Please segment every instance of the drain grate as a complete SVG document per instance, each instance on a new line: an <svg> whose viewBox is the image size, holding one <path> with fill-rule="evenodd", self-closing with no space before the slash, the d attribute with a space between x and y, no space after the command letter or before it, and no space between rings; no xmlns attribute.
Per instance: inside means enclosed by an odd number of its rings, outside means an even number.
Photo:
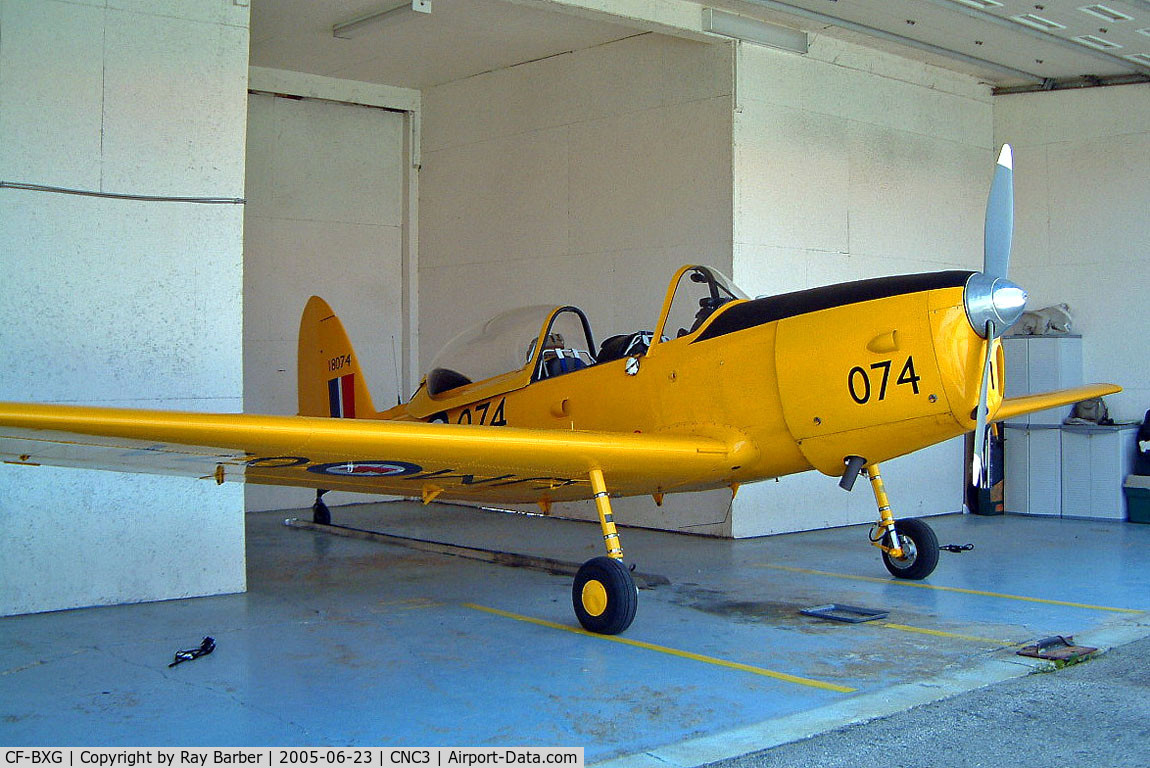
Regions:
<svg viewBox="0 0 1150 768"><path fill-rule="evenodd" d="M849 623L858 623L886 618L889 612L842 604L833 603L809 608L799 611L803 615Z"/></svg>

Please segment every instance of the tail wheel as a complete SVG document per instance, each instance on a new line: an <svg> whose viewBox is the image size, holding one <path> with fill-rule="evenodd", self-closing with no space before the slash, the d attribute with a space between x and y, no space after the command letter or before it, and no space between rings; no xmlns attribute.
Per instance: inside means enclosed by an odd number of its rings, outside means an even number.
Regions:
<svg viewBox="0 0 1150 768"><path fill-rule="evenodd" d="M621 561L605 557L598 557L583 563L575 577L572 590L574 611L581 625L589 631L601 634L614 635L622 632L630 626L635 616L638 600L637 588L628 569Z"/></svg>
<svg viewBox="0 0 1150 768"><path fill-rule="evenodd" d="M889 572L897 578L919 580L927 577L934 571L939 559L939 549L936 535L928 524L918 518L911 518L895 522L903 554L900 558L893 558L887 553L883 552L883 560Z"/></svg>

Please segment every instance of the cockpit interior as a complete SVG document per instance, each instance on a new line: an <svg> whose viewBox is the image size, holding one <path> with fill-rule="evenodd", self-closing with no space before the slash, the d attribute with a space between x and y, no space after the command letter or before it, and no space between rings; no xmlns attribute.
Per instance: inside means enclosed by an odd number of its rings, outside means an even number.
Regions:
<svg viewBox="0 0 1150 768"><path fill-rule="evenodd" d="M472 383L508 374L521 374L526 367L531 369L530 382L552 378L611 361L644 355L656 341L663 342L694 334L722 305L748 297L720 272L710 267L696 265L683 268L677 273L655 330L640 330L609 336L596 348L590 324L584 312L576 307L539 305L509 310L456 336L435 357L426 378L427 394L435 398Z"/></svg>

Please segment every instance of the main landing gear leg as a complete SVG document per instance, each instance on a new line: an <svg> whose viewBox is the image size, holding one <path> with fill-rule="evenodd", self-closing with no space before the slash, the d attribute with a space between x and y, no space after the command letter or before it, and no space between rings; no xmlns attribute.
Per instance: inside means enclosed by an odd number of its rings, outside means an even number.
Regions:
<svg viewBox="0 0 1150 768"><path fill-rule="evenodd" d="M589 474L608 556L594 558L584 563L576 574L572 590L572 599L575 612L582 626L589 631L601 634L617 634L628 628L634 619L638 598L637 590L630 572L623 562L623 554L602 472L594 468Z"/></svg>
<svg viewBox="0 0 1150 768"><path fill-rule="evenodd" d="M863 470L870 480L879 511L879 520L872 531L871 538L872 544L882 550L884 563L890 573L898 578L919 580L929 576L937 565L939 554L937 537L928 524L918 518L910 518L900 521L896 525L877 463L872 463Z"/></svg>
<svg viewBox="0 0 1150 768"><path fill-rule="evenodd" d="M322 499L323 495L329 491L327 490L317 489L316 494L316 499L312 507L313 515L313 522L317 524L326 525L331 525L331 515L329 509Z"/></svg>

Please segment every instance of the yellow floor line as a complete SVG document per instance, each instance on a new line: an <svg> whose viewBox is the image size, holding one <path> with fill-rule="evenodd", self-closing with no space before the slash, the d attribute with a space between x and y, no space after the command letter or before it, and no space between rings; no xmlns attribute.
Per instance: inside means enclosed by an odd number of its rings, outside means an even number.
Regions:
<svg viewBox="0 0 1150 768"><path fill-rule="evenodd" d="M813 679L788 674L767 669L645 642L612 635L602 635L589 632L585 630L548 621L471 603L463 603L466 607L499 616L598 639L609 641L727 668L743 671L801 685L827 690L845 693L853 693L858 689Z"/></svg>
<svg viewBox="0 0 1150 768"><path fill-rule="evenodd" d="M760 564L759 567L792 572L878 583L919 588L1008 599L1030 602L1103 611L1134 614L1143 613L1142 609L1130 609L1016 595L979 590L929 584L913 581L846 574L788 566L768 564Z"/></svg>
<svg viewBox="0 0 1150 768"><path fill-rule="evenodd" d="M880 626L890 629L926 635L950 638L1003 647L1008 647L1022 644L1010 640L996 639L949 632L894 623L885 623Z"/></svg>

